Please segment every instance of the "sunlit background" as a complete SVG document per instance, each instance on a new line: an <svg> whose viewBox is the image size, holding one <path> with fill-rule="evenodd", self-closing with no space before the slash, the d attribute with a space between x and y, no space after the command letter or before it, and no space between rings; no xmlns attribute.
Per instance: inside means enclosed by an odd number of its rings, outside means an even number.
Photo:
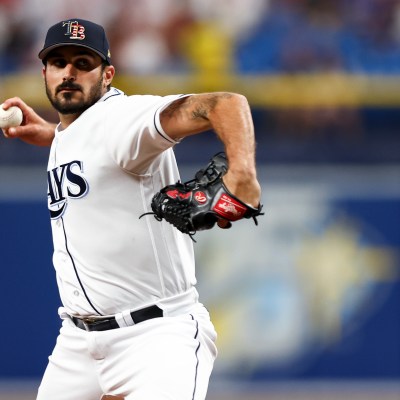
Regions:
<svg viewBox="0 0 400 400"><path fill-rule="evenodd" d="M218 331L219 355L210 385L209 400L338 400L391 400L400 398L400 33L400 1L396 0L50 0L0 0L0 101L18 95L46 118L56 122L56 115L48 105L41 76L42 65L37 56L49 26L63 19L78 17L98 22L106 28L111 44L112 60L117 69L115 85L129 94L171 94L222 90L239 92L247 96L252 108L258 145L257 158L265 213L256 228L251 221L238 221L230 231L213 230L196 234L197 270L201 299L210 311ZM0 294L1 323L0 336L0 400L34 400L35 391L55 342L60 323L57 314L59 302L51 259L52 245L46 205L46 178L47 150L0 137L0 263L1 267ZM185 140L175 148L183 178L188 178L222 147L211 132Z"/></svg>

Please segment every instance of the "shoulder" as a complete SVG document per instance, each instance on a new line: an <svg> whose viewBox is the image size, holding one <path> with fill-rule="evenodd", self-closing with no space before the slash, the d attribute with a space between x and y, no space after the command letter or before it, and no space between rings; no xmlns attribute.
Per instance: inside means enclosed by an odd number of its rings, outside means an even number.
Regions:
<svg viewBox="0 0 400 400"><path fill-rule="evenodd" d="M167 106L176 101L187 96L188 95L176 94L163 96L146 94L144 95L140 94L128 95L120 91L118 92L109 93L101 99L99 101L96 105L104 109L116 111L121 110L128 110L133 114L142 113L147 111L154 113L163 109Z"/></svg>

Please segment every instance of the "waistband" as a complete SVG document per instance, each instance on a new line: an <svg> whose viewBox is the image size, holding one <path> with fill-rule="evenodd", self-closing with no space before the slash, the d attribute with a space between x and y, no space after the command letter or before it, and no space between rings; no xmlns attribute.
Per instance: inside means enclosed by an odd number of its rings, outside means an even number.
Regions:
<svg viewBox="0 0 400 400"><path fill-rule="evenodd" d="M101 319L81 318L70 316L70 318L75 325L77 327L83 330L90 331L103 331L120 328L131 326L150 319L163 317L163 311L155 305L128 313L119 313L112 317L106 317Z"/></svg>
<svg viewBox="0 0 400 400"><path fill-rule="evenodd" d="M127 309L115 314L109 314L101 316L95 315L77 315L76 313L70 312L66 307L59 307L58 313L61 319L69 319L72 317L81 319L88 318L94 321L108 319L115 317L121 319L122 315L126 315L152 306L156 306L162 310L164 317L180 315L189 312L194 305L198 303L199 296L195 286L186 291L173 296L144 304L138 307Z"/></svg>
<svg viewBox="0 0 400 400"><path fill-rule="evenodd" d="M193 287L187 291L171 297L164 299L162 299L154 303L156 305L162 309L164 316L175 316L189 312L194 305L198 303L199 299L199 295L195 287Z"/></svg>

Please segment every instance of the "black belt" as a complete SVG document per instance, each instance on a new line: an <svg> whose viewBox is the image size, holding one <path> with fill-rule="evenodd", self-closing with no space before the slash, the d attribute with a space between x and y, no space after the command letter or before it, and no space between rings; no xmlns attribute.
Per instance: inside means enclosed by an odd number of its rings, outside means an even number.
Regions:
<svg viewBox="0 0 400 400"><path fill-rule="evenodd" d="M116 329L120 327L116 321L115 317L111 317L104 319L99 319L79 318L71 316L71 318L75 325L79 328L88 331L103 331L107 330ZM131 312L130 314L135 324L151 319L161 317L163 316L163 312L158 306L155 305L135 311Z"/></svg>

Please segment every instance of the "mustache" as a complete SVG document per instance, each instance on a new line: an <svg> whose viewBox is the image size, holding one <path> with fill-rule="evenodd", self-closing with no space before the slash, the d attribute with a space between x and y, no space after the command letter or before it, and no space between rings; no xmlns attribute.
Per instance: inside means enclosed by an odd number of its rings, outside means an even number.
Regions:
<svg viewBox="0 0 400 400"><path fill-rule="evenodd" d="M56 88L56 93L57 93L65 89L80 90L82 90L81 86L79 84L75 84L75 83L69 81L65 81Z"/></svg>

